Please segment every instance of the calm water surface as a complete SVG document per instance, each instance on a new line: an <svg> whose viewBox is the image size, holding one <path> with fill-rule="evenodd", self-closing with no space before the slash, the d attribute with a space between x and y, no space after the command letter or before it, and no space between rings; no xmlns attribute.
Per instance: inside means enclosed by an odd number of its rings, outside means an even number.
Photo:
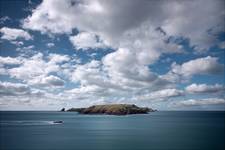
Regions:
<svg viewBox="0 0 225 150"><path fill-rule="evenodd" d="M225 150L225 112L190 112L168 111L156 112L144 115L115 116L103 115L81 115L71 112L12 112L0 111L0 149L3 150ZM54 120L62 120L64 124L54 124Z"/></svg>

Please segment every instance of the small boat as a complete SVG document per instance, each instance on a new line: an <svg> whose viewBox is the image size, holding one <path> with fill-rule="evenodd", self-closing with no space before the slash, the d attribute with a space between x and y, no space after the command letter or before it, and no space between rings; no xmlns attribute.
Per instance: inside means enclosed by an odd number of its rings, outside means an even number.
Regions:
<svg viewBox="0 0 225 150"><path fill-rule="evenodd" d="M52 123L60 123L60 124L64 122L60 120L59 121L55 121Z"/></svg>

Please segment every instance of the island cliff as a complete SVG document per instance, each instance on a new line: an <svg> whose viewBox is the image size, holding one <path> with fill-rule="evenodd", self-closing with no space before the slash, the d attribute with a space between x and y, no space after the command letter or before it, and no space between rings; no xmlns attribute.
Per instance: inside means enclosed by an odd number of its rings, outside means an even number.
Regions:
<svg viewBox="0 0 225 150"><path fill-rule="evenodd" d="M137 114L147 114L145 113L156 111L150 108L144 107L139 107L133 104L109 104L107 105L94 105L90 107L86 108L72 108L66 111L71 112L77 112L81 114L99 114L116 115L120 115Z"/></svg>

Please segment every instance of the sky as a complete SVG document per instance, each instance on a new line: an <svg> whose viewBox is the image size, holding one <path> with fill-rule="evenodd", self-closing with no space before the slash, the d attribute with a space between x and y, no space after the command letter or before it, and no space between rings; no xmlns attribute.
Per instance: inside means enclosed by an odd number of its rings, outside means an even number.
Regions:
<svg viewBox="0 0 225 150"><path fill-rule="evenodd" d="M0 110L58 110L64 107L67 109L73 107L87 107L91 105L102 104L123 103L149 107L160 110L225 110L224 64L225 48L225 0L219 0L132 0L25 0L0 0Z"/></svg>

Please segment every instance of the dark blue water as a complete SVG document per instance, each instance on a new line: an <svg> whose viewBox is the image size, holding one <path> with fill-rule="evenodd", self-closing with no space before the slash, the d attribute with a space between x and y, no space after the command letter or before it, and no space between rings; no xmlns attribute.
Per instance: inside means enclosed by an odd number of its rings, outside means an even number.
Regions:
<svg viewBox="0 0 225 150"><path fill-rule="evenodd" d="M69 112L0 112L0 146L1 150L225 150L225 112L173 112L166 111L164 112L156 112L145 115L115 116L95 115L81 115ZM53 120L61 120L65 122L62 124L54 124Z"/></svg>

